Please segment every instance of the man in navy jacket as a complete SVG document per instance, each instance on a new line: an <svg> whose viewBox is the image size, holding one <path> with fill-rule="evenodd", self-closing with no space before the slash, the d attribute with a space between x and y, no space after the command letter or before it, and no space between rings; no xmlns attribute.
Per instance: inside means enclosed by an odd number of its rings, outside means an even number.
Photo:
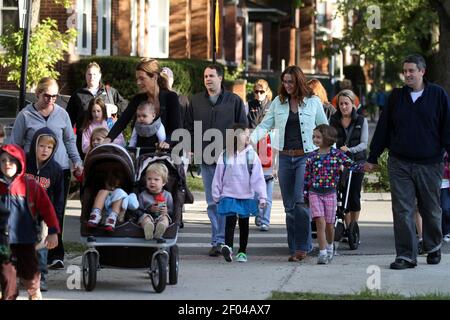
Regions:
<svg viewBox="0 0 450 320"><path fill-rule="evenodd" d="M410 55L403 61L403 71L405 86L393 90L389 97L386 109L382 113L370 146L370 153L366 167L366 171L373 170L379 157L385 148L389 148L388 170L391 189L396 253L396 260L390 265L391 269L398 269L414 268L417 264L417 237L415 231L415 218L416 198L419 211L423 219L423 242L428 264L438 264L441 259L441 251L442 235L441 224L442 214L440 204L440 189L443 171L443 160L444 150L450 151L450 103L448 95L443 88L424 80L426 65L424 58L419 55Z"/></svg>

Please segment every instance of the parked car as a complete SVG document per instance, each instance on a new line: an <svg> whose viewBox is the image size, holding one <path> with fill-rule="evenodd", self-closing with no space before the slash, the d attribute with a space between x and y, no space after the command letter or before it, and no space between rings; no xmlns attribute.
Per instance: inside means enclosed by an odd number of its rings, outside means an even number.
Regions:
<svg viewBox="0 0 450 320"><path fill-rule="evenodd" d="M19 100L20 93L16 90L0 90L0 124L2 124L4 128L5 137L9 136L17 114L19 111ZM59 95L56 101L57 104L66 109L67 104L69 100L70 96L66 95ZM26 104L32 103L37 101L35 93L27 92L25 96Z"/></svg>

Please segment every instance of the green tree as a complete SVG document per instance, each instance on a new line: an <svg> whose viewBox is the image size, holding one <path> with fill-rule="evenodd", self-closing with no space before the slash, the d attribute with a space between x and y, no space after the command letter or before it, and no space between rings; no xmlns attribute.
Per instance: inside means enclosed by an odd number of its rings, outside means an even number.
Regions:
<svg viewBox="0 0 450 320"><path fill-rule="evenodd" d="M26 82L27 90L33 90L42 77L47 77L59 78L59 73L55 68L57 62L64 59L64 54L68 52L69 48L69 44L75 40L77 33L75 29L71 28L62 33L58 30L58 26L56 20L45 18L39 24L37 21L40 9L40 0L33 0L31 33L29 42L28 65L27 79ZM0 39L0 45L5 49L5 53L0 56L0 65L8 70L7 80L15 82L19 87L22 62L23 40L23 30L14 31L13 27L9 25ZM71 5L65 0L55 0L55 4Z"/></svg>
<svg viewBox="0 0 450 320"><path fill-rule="evenodd" d="M413 0L403 1L381 0L338 0L338 13L344 17L347 26L342 39L332 39L327 44L328 49L326 54L330 54L337 50L341 50L347 46L356 49L370 61L379 65L384 64L387 72L386 77L393 81L398 80L397 75L400 71L402 59L407 55L413 53L422 53L429 62L429 68L427 72L427 77L439 83L450 93L450 0ZM439 70L434 67L440 65Z"/></svg>

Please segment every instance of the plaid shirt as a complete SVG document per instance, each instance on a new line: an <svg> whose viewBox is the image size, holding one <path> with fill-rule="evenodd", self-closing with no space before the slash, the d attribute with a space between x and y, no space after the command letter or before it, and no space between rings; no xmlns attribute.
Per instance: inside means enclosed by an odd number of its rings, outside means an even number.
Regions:
<svg viewBox="0 0 450 320"><path fill-rule="evenodd" d="M306 163L304 186L304 195L306 200L308 196L308 193L311 188L316 189L336 189L338 185L340 173L340 169L342 165L351 169L352 170L358 170L362 168L363 164L355 163L343 152L335 148L331 148L329 153L325 154L321 154L317 151L312 152L308 157Z"/></svg>

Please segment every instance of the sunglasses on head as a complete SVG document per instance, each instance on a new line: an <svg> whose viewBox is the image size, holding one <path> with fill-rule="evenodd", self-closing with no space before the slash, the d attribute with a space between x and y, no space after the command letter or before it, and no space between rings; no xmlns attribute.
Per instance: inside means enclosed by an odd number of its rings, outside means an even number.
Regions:
<svg viewBox="0 0 450 320"><path fill-rule="evenodd" d="M264 94L265 92L265 90L255 90L254 93L256 94L260 93L258 94Z"/></svg>

